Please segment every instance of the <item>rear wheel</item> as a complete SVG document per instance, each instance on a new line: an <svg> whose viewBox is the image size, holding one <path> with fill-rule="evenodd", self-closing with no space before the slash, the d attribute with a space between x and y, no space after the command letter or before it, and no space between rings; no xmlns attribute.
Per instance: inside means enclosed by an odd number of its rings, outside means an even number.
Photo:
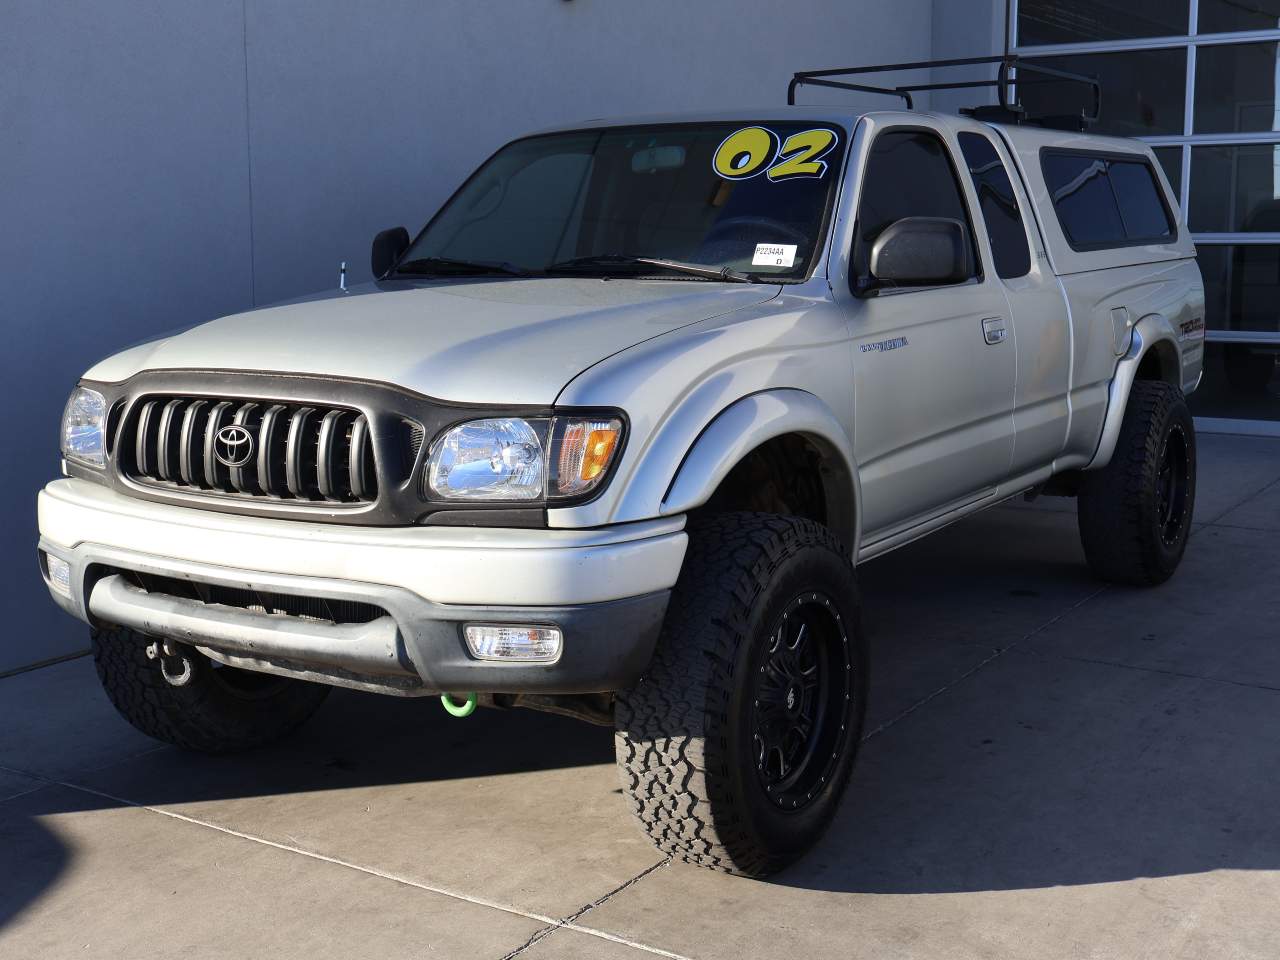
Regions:
<svg viewBox="0 0 1280 960"><path fill-rule="evenodd" d="M1153 380L1134 383L1111 464L1102 470L1085 472L1078 498L1078 524L1088 563L1098 576L1108 581L1138 585L1155 585L1166 581L1175 571L1183 555L1191 528L1196 488L1196 441L1194 424L1181 391L1171 385Z"/></svg>
<svg viewBox="0 0 1280 960"><path fill-rule="evenodd" d="M164 641L123 627L104 627L91 630L92 650L97 671L106 693L118 712L136 728L152 737L192 751L217 754L237 752L276 740L296 728L313 714L330 691L328 686L218 665L190 646L171 647L173 654L164 654Z"/></svg>
<svg viewBox="0 0 1280 960"><path fill-rule="evenodd" d="M851 562L830 532L814 522L759 514L723 514L692 525L690 547L651 667L637 686L618 696L616 746L623 789L644 829L660 850L689 862L750 876L766 876L799 857L822 835L834 815L857 753L865 704L866 657Z"/></svg>

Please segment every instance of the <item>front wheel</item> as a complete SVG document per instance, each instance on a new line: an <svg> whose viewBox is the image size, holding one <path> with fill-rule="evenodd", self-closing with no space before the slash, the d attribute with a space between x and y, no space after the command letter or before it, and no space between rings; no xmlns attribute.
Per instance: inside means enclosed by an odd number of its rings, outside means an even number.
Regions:
<svg viewBox="0 0 1280 960"><path fill-rule="evenodd" d="M1162 583L1174 573L1184 553L1191 527L1196 489L1196 439L1193 421L1181 391L1165 382L1137 381L1133 385L1112 460L1106 468L1085 473L1078 497L1078 525L1087 560L1097 576L1112 582L1146 586Z"/></svg>
<svg viewBox="0 0 1280 960"><path fill-rule="evenodd" d="M171 656L158 655L165 641L127 628L106 626L91 630L92 655L104 689L117 711L137 729L156 739L196 752L220 754L237 752L271 742L292 731L315 712L329 692L329 686L217 665L194 648L182 646Z"/></svg>
<svg viewBox="0 0 1280 960"><path fill-rule="evenodd" d="M720 514L690 525L691 542L652 663L639 684L617 697L615 743L623 790L642 826L660 850L688 862L749 876L766 876L796 859L816 842L833 818L854 763L865 709L866 655L851 561L830 531L815 522L760 514Z"/></svg>

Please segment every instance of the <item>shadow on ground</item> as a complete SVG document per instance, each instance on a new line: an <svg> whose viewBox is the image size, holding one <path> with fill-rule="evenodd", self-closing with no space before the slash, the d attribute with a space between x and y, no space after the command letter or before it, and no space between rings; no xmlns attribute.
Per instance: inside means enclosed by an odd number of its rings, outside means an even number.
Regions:
<svg viewBox="0 0 1280 960"><path fill-rule="evenodd" d="M44 825L33 817L0 818L0 850L4 851L3 860L8 866L3 871L3 879L0 883L0 932L21 912L38 901L42 894L53 885L70 863L73 855L68 846Z"/></svg>

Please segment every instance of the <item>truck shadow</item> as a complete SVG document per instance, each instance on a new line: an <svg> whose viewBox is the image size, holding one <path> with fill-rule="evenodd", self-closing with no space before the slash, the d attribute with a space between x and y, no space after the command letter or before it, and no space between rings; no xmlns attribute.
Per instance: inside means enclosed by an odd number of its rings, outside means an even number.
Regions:
<svg viewBox="0 0 1280 960"><path fill-rule="evenodd" d="M73 853L68 845L35 816L18 815L0 820L0 850L4 851L2 860L6 865L3 881L0 885L0 933L24 910L38 901L45 891L52 887L74 861ZM42 813L47 807L42 802L38 807Z"/></svg>
<svg viewBox="0 0 1280 960"><path fill-rule="evenodd" d="M0 956L5 956L5 929L40 910L48 894L62 887L73 903L94 896L89 888L128 883L128 866L114 862L126 850L140 827L128 806L177 807L200 820L222 822L237 801L265 800L298 811L288 816L286 832L306 833L317 810L335 826L356 809L345 797L349 791L378 787L380 800L390 791L407 784L415 796L398 800L463 832L476 832L476 841L505 847L502 836L467 822L479 812L464 799L476 797L475 783L495 778L525 784L520 775L543 776L554 771L613 765L612 732L574 720L524 711L481 711L464 722L448 717L435 700L407 700L336 690L307 725L275 745L230 757L201 756L163 745L96 769L66 775L36 791L0 803ZM389 824L383 839L354 858L375 864L392 848L408 842L402 824ZM604 803L615 813L619 835L635 829L619 796ZM50 937L75 937L65 920L45 919ZM96 699L92 666L84 659L74 664L86 678L85 693ZM419 825L422 854L429 859L435 833ZM529 831L517 815L504 820L503 829ZM157 846L140 859L166 860L166 847ZM64 916L68 903L62 901L53 917ZM162 870L180 869L181 855ZM175 908L164 902L157 907L164 915ZM7 706L0 691L0 719Z"/></svg>
<svg viewBox="0 0 1280 960"><path fill-rule="evenodd" d="M1098 589L1078 553L1073 512L1056 513L1051 509L1001 508L864 567L862 581L872 638L873 688L869 732L841 812L821 845L774 882L805 889L886 894L954 893L1034 889L1232 870L1280 870L1280 834L1273 813L1280 801L1280 697L1273 627L1246 612L1275 608L1277 556L1268 550L1262 569L1223 577L1209 571L1248 560L1211 534L1199 533L1177 578L1156 590ZM1188 588L1214 591L1213 601L1186 601ZM1074 604L1088 605L1089 617L1071 616ZM1232 607L1249 626L1236 630Z"/></svg>

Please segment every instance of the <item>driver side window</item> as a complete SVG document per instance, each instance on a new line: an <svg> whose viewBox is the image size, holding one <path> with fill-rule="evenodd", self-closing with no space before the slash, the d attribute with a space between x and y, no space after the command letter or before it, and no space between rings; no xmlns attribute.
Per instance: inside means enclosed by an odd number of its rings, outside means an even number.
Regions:
<svg viewBox="0 0 1280 960"><path fill-rule="evenodd" d="M861 194L850 265L850 278L855 293L868 287L873 281L870 270L871 249L878 236L891 224L908 217L946 218L958 221L967 227L970 245L974 243L972 225L949 153L943 141L933 133L919 130L900 130L883 133L875 140L868 157ZM981 277L977 248L972 249L973 277Z"/></svg>

